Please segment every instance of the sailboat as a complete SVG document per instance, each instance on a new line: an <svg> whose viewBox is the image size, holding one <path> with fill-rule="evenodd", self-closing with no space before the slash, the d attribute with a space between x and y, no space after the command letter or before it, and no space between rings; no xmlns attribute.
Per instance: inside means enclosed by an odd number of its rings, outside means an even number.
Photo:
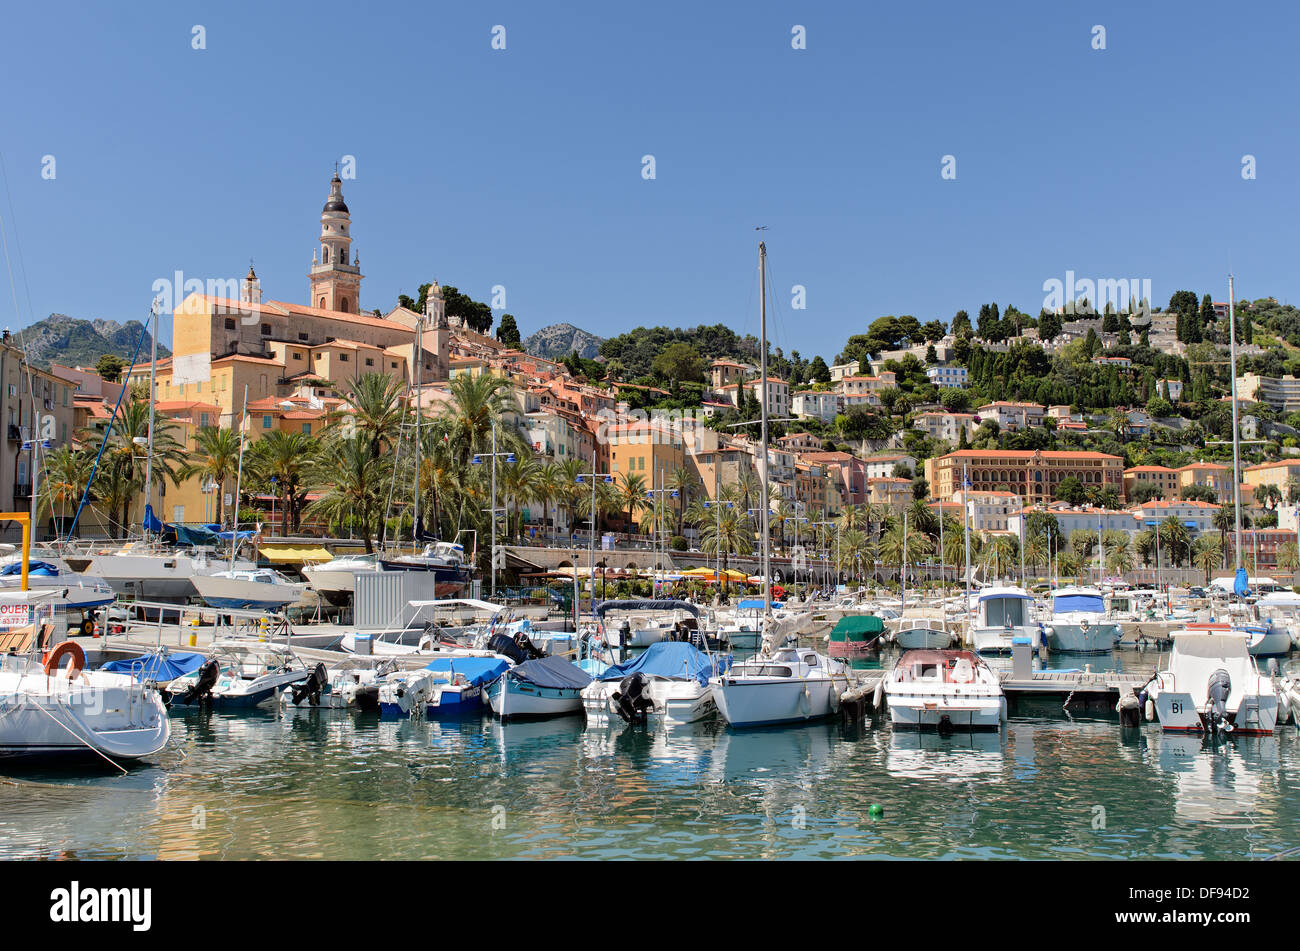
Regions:
<svg viewBox="0 0 1300 951"><path fill-rule="evenodd" d="M769 472L770 468L767 399L766 274L766 250L764 242L759 243L760 313L761 338L760 351L760 396L762 453L760 527L762 543L763 603L763 637L759 653L709 681L719 713L732 728L813 721L829 716L839 710L840 689L848 686L847 665L810 649L777 646L773 641L771 606L769 514Z"/></svg>

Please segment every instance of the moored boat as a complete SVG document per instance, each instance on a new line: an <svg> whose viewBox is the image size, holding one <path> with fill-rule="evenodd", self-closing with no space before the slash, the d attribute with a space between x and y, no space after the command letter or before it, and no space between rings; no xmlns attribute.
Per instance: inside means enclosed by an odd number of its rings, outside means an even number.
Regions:
<svg viewBox="0 0 1300 951"><path fill-rule="evenodd" d="M885 634L884 623L880 618L872 615L845 615L838 620L828 635L827 653L829 657L841 660L861 660L878 654Z"/></svg>
<svg viewBox="0 0 1300 951"><path fill-rule="evenodd" d="M542 657L526 661L508 669L484 688L487 702L492 713L501 719L542 718L580 713L583 708L581 692L591 681L591 677L577 666L559 657Z"/></svg>
<svg viewBox="0 0 1300 951"><path fill-rule="evenodd" d="M1035 646L1041 644L1041 633L1038 624L1030 617L1031 596L1019 587L988 587L974 593L971 608L975 614L968 634L971 647L980 653L1010 653L1016 638L1028 637Z"/></svg>
<svg viewBox="0 0 1300 951"><path fill-rule="evenodd" d="M710 680L717 709L730 726L739 728L805 722L827 717L838 711L840 692L849 685L846 669L842 661L829 659L810 648L779 648L770 654L757 655L734 665L726 672Z"/></svg>
<svg viewBox="0 0 1300 951"><path fill-rule="evenodd" d="M1261 675L1249 651L1246 637L1234 631L1185 630L1175 633L1167 669L1159 673L1147 690L1163 730L1186 732L1272 733L1276 727L1279 708L1279 698L1271 678Z"/></svg>
<svg viewBox="0 0 1300 951"><path fill-rule="evenodd" d="M629 662L609 667L582 691L583 707L590 725L608 725L626 722L646 722L652 725L675 726L710 718L717 714L709 679L727 669L730 658L707 654L688 642L660 642Z"/></svg>
<svg viewBox="0 0 1300 951"><path fill-rule="evenodd" d="M1061 588L1052 594L1052 616L1044 631L1048 648L1054 652L1079 653L1106 653L1113 650L1120 637L1120 624L1116 621L1107 619L1105 601L1101 591L1093 588Z"/></svg>
<svg viewBox="0 0 1300 951"><path fill-rule="evenodd" d="M951 730L999 729L1006 718L1006 703L998 677L975 652L967 650L938 650L914 649L904 652L885 681L884 691L893 724L900 728Z"/></svg>
<svg viewBox="0 0 1300 951"><path fill-rule="evenodd" d="M211 607L223 609L279 611L288 605L296 603L302 596L307 584L292 582L275 570L268 568L236 569L194 576L192 582L200 597Z"/></svg>
<svg viewBox="0 0 1300 951"><path fill-rule="evenodd" d="M509 667L509 661L500 655L487 657L438 657L421 669L389 673L378 688L379 713L386 716L435 719L480 713L483 707L482 694L484 685L501 677Z"/></svg>

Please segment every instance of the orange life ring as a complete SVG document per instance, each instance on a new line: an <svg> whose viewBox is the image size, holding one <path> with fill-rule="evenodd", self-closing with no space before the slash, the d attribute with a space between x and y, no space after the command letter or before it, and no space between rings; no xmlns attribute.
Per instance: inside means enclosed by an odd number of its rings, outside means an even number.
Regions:
<svg viewBox="0 0 1300 951"><path fill-rule="evenodd" d="M86 660L84 651L79 645L70 641L65 641L53 649L46 658L43 664L43 668L47 676L57 673L61 661L66 657L71 657L72 662L68 669L68 679L74 679L81 674L84 669Z"/></svg>

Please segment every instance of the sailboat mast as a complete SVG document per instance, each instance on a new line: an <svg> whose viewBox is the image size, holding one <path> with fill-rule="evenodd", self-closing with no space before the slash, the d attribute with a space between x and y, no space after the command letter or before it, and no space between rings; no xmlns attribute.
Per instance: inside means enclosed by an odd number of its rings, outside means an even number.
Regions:
<svg viewBox="0 0 1300 951"><path fill-rule="evenodd" d="M230 570L234 572L238 529L239 513L238 509L242 480L242 467L244 454L245 424L247 406L248 384L245 388L243 410L240 417L239 430L239 455L238 459L236 492L233 501L232 537L231 541Z"/></svg>
<svg viewBox="0 0 1300 951"><path fill-rule="evenodd" d="M771 612L770 556L769 547L769 478L768 417L766 397L768 369L766 323L765 273L766 252L765 243L760 241L759 250L760 301L760 328L761 332L759 398L760 403L762 463L760 518L762 547L762 562L764 609L765 621Z"/></svg>
<svg viewBox="0 0 1300 951"><path fill-rule="evenodd" d="M155 381L157 358L158 316L160 308L159 303L160 298L155 298L151 310L153 319L151 349L151 357L149 383L149 405L145 491L145 503L147 512L151 506L152 464L154 431ZM154 513L155 517L162 518L158 513ZM148 530L146 525L146 535Z"/></svg>
<svg viewBox="0 0 1300 951"><path fill-rule="evenodd" d="M417 316L415 342L415 420L414 424L415 438L415 466L413 520L413 534L418 552L420 540L417 535L420 525L420 454L421 450L420 437L421 399L422 332L422 328L425 314L421 313Z"/></svg>
<svg viewBox="0 0 1300 951"><path fill-rule="evenodd" d="M1230 374L1230 387L1233 434L1233 484L1235 531L1234 551L1235 569L1238 573L1242 567L1242 537L1239 462L1239 434L1235 360L1236 356L1234 300L1234 278L1230 273L1229 281Z"/></svg>

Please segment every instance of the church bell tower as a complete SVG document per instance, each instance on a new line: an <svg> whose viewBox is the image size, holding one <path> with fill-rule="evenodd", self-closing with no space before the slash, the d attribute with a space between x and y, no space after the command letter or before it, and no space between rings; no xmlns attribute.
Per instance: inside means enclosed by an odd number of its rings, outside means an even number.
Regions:
<svg viewBox="0 0 1300 951"><path fill-rule="evenodd" d="M314 252L309 275L311 290L309 304L314 307L348 313L360 312L359 291L361 278L358 255L351 254L350 215L341 191L341 179L336 171L331 181L329 196L322 211L319 252Z"/></svg>

